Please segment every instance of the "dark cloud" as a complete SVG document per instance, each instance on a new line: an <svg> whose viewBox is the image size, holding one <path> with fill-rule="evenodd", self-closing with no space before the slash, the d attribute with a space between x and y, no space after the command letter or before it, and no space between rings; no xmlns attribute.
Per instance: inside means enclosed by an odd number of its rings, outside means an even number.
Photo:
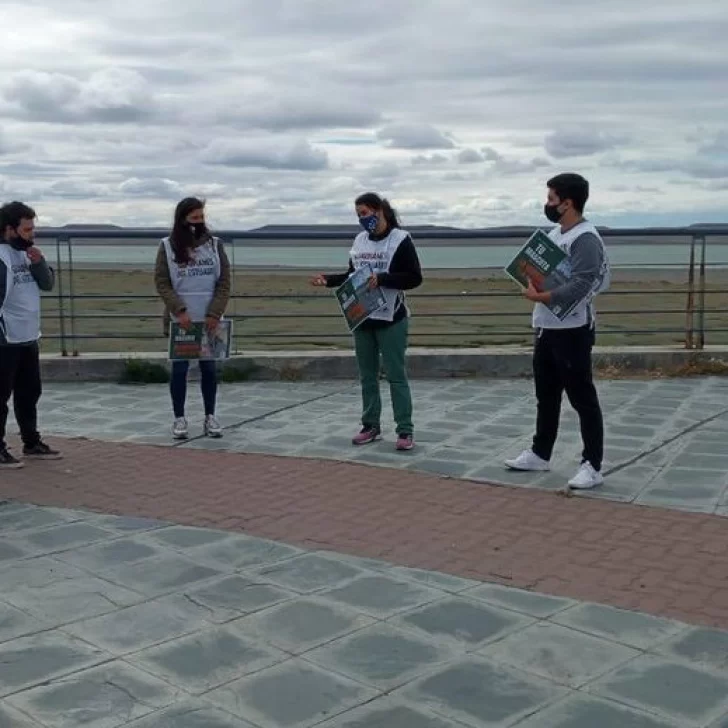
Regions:
<svg viewBox="0 0 728 728"><path fill-rule="evenodd" d="M457 160L459 164L473 164L483 162L485 161L485 156L476 150L471 148L465 148L458 153Z"/></svg>
<svg viewBox="0 0 728 728"><path fill-rule="evenodd" d="M202 158L207 164L224 165L234 167L251 167L275 170L297 170L310 171L328 169L329 163L327 151L314 147L306 141L299 141L289 145L280 144L273 141L258 143L251 141L221 140L212 142L203 153Z"/></svg>
<svg viewBox="0 0 728 728"><path fill-rule="evenodd" d="M182 196L183 190L180 184L173 180L167 179L141 178L134 177L126 180L119 185L118 190L124 195L169 199L176 199Z"/></svg>
<svg viewBox="0 0 728 728"><path fill-rule="evenodd" d="M548 134L545 139L545 148L547 153L556 159L589 156L611 150L625 141L622 137L601 131L588 131L581 129L562 129Z"/></svg>
<svg viewBox="0 0 728 728"><path fill-rule="evenodd" d="M455 147L454 142L433 126L421 123L412 124L396 124L387 126L377 131L377 137L392 148L415 150L420 149L450 149Z"/></svg>
<svg viewBox="0 0 728 728"><path fill-rule="evenodd" d="M321 129L360 129L378 125L382 120L382 114L370 105L355 101L328 99L323 100L314 98L310 95L294 97L284 94L279 98L270 98L252 99L236 111L227 110L218 118L222 122L236 126L261 129L274 132Z"/></svg>
<svg viewBox="0 0 728 728"><path fill-rule="evenodd" d="M152 108L150 91L142 77L133 71L113 68L93 73L84 81L64 74L33 71L21 71L4 80L2 98L12 112L29 121L67 123L128 123L141 121L150 115Z"/></svg>

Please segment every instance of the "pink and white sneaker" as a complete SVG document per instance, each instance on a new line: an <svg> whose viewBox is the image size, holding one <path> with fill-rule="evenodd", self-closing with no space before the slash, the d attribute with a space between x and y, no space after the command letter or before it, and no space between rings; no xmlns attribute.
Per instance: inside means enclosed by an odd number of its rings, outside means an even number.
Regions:
<svg viewBox="0 0 728 728"><path fill-rule="evenodd" d="M408 451L413 449L415 445L413 435L410 433L400 433L396 442L396 450L401 451Z"/></svg>
<svg viewBox="0 0 728 728"><path fill-rule="evenodd" d="M352 444L359 446L373 442L377 440L381 437L381 429L378 427L368 426L364 426L359 433L352 438Z"/></svg>

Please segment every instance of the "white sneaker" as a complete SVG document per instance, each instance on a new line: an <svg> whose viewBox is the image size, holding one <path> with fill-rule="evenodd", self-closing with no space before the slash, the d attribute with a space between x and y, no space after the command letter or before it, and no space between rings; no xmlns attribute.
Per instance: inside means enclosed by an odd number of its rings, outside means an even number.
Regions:
<svg viewBox="0 0 728 728"><path fill-rule="evenodd" d="M516 458L505 461L505 465L512 470L527 472L544 472L550 470L550 465L548 461L542 459L529 449L524 451Z"/></svg>
<svg viewBox="0 0 728 728"><path fill-rule="evenodd" d="M214 415L209 415L205 417L204 426L204 434L209 437L214 438L222 438L222 428Z"/></svg>
<svg viewBox="0 0 728 728"><path fill-rule="evenodd" d="M175 419L173 424L172 429L173 438L177 440L187 439L188 435L188 424L186 418L180 417Z"/></svg>
<svg viewBox="0 0 728 728"><path fill-rule="evenodd" d="M592 465L588 462L584 462L577 473L568 483L571 488L578 489L591 489L604 483L604 478L601 472L596 471Z"/></svg>

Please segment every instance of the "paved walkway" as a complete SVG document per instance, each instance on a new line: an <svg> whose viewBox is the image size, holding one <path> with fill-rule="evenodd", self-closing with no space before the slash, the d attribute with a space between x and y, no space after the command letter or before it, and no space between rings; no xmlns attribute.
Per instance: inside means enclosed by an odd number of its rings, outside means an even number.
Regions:
<svg viewBox="0 0 728 728"><path fill-rule="evenodd" d="M172 525L159 521L5 503L0 512L0 725L15 728L300 728L482 728L489 726L532 728L725 728L728 724L728 633L668 620L365 559L301 549L237 533ZM91 451L72 446L66 469L83 478L79 492L107 491L113 478L127 471L126 490L143 500L147 510L161 509L162 490L147 492L138 459L152 466L137 446L96 446ZM262 474L260 460L231 456L243 468L235 483L226 464L204 483L216 491L248 490L254 511L263 491L246 485ZM28 468L12 489L27 488L30 498L51 490L55 479L57 495L70 492L62 469ZM210 454L155 450L157 461L214 464ZM638 510L612 504L568 501L528 493L567 512L572 508ZM671 519L702 529L716 517L672 514ZM405 535L420 521L425 490L410 493L415 507ZM266 487L276 488L276 465L267 459ZM352 496L351 482L341 482L340 506ZM291 497L317 500L301 486ZM459 510L466 502L455 486L453 502ZM350 512L336 526L343 531L352 523ZM157 467L162 476L181 475L179 470ZM420 481L407 474L401 487ZM88 477L92 466L98 474L97 484ZM180 481L182 509L187 492ZM347 468L332 467L334 478Z"/></svg>
<svg viewBox="0 0 728 728"><path fill-rule="evenodd" d="M580 447L577 421L567 404L552 473L536 476L507 472L501 462L530 444L535 410L530 381L493 381L443 380L414 382L418 448L413 453L395 454L388 401L385 396L385 441L356 450L349 443L360 416L358 385L351 383L256 383L222 386L219 414L227 430L222 442L196 438L182 447L333 459L515 485L552 489L562 488L579 465ZM589 497L728 516L728 380L717 378L681 380L604 381L599 384L606 417L608 482ZM146 443L169 444L170 408L166 386L125 387L105 385L49 385L43 401L43 425L51 433ZM196 386L192 384L190 412L195 426L194 413L201 410Z"/></svg>

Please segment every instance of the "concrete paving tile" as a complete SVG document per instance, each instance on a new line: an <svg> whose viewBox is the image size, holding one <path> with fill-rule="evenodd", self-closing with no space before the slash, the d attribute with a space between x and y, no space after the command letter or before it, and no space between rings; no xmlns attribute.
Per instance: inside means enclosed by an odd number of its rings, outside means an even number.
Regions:
<svg viewBox="0 0 728 728"><path fill-rule="evenodd" d="M369 701L377 695L376 691L340 676L325 671L294 658L286 663L229 684L209 694L208 699L234 714L264 728L306 728L353 707Z"/></svg>
<svg viewBox="0 0 728 728"><path fill-rule="evenodd" d="M480 654L493 661L504 663L557 683L577 688L636 657L641 653L636 650L556 625L540 622L480 650Z"/></svg>
<svg viewBox="0 0 728 728"><path fill-rule="evenodd" d="M476 600L468 600L458 597L444 599L390 620L391 624L414 630L428 635L435 640L450 640L453 644L473 649L490 641L501 638L518 629L523 629L534 621L520 614L490 606Z"/></svg>
<svg viewBox="0 0 728 728"><path fill-rule="evenodd" d="M418 585L411 581L396 580L389 574L366 575L356 579L343 586L321 593L320 596L349 606L356 610L377 618L386 618L419 605L435 601L443 596L442 592Z"/></svg>
<svg viewBox="0 0 728 728"><path fill-rule="evenodd" d="M231 624L243 635L259 643L266 643L293 654L300 654L371 625L374 620L367 616L321 599L299 598L248 616Z"/></svg>
<svg viewBox="0 0 728 728"><path fill-rule="evenodd" d="M401 695L416 704L428 708L437 714L463 722L470 726L500 726L511 725L564 695L565 690L553 684L511 669L482 660L462 660L399 691L394 696Z"/></svg>
<svg viewBox="0 0 728 728"><path fill-rule="evenodd" d="M518 728L686 728L678 723L646 713L636 711L620 704L599 699L578 695L559 702L555 706L539 711L535 715L523 722L518 724Z"/></svg>
<svg viewBox="0 0 728 728"><path fill-rule="evenodd" d="M162 550L155 545L139 538L131 537L129 538L118 538L109 542L96 544L82 548L75 548L56 555L56 559L94 572L98 574L104 574L109 569L123 564L134 563L150 557L163 555Z"/></svg>
<svg viewBox="0 0 728 728"><path fill-rule="evenodd" d="M49 625L56 626L112 612L120 608L141 602L146 598L139 593L115 585L90 575L76 579L70 579L51 583L47 586L20 587L5 596L6 601L18 608L36 617Z"/></svg>
<svg viewBox="0 0 728 728"><path fill-rule="evenodd" d="M170 708L161 710L128 724L128 728L256 728L251 724L235 717L225 711L212 707L207 703L191 699L176 704Z"/></svg>
<svg viewBox="0 0 728 728"><path fill-rule="evenodd" d="M728 672L728 632L706 628L697 627L684 631L669 641L659 646L656 650L661 654L689 661L699 667Z"/></svg>
<svg viewBox="0 0 728 728"><path fill-rule="evenodd" d="M171 527L151 532L148 536L149 540L155 541L164 546L177 550L185 550L192 547L203 546L213 543L218 543L225 540L229 535L225 532L220 530L179 526L171 526Z"/></svg>
<svg viewBox="0 0 728 728"><path fill-rule="evenodd" d="M573 600L540 594L536 592L527 591L497 584L480 584L462 594L468 598L481 600L490 604L512 610L537 618L547 618L575 604Z"/></svg>
<svg viewBox="0 0 728 728"><path fill-rule="evenodd" d="M320 725L320 728L462 728L462 724L452 722L423 709L395 701L380 698L367 705L349 711L335 718Z"/></svg>
<svg viewBox="0 0 728 728"><path fill-rule="evenodd" d="M166 681L194 695L200 695L231 681L288 659L288 655L269 646L258 645L243 637L231 626L209 629L168 642L160 646L147 649L128 657L127 661Z"/></svg>
<svg viewBox="0 0 728 728"><path fill-rule="evenodd" d="M103 666L70 675L43 686L19 694L10 698L9 702L45 724L57 728L76 728L81 725L91 728L116 728L173 702L179 694L178 690L159 680L122 662L115 662Z"/></svg>
<svg viewBox="0 0 728 728"><path fill-rule="evenodd" d="M32 720L28 717L18 712L10 706L0 701L0 728L43 728L40 724Z"/></svg>
<svg viewBox="0 0 728 728"><path fill-rule="evenodd" d="M250 572L256 574L265 580L277 585L303 593L308 593L334 586L358 576L361 572L357 569L332 557L315 554L305 554L278 564L261 567Z"/></svg>
<svg viewBox="0 0 728 728"><path fill-rule="evenodd" d="M352 635L332 642L322 647L306 653L305 659L318 665L387 692L406 683L448 661L456 654L454 650L412 633L386 625L377 624L359 631Z"/></svg>
<svg viewBox="0 0 728 728"><path fill-rule="evenodd" d="M696 669L685 664L649 656L637 659L589 686L589 692L627 704L639 709L656 712L676 720L702 724L717 718L728 710L728 676Z"/></svg>
<svg viewBox="0 0 728 728"><path fill-rule="evenodd" d="M551 617L551 621L570 628L576 629L642 650L648 650L674 635L679 634L685 629L685 625L679 622L647 615L639 612L622 610L603 605L584 603L574 606Z"/></svg>
<svg viewBox="0 0 728 728"><path fill-rule="evenodd" d="M235 534L221 541L207 545L197 547L188 554L198 562L207 564L225 571L237 569L247 569L281 562L305 553L300 549L273 541Z"/></svg>
<svg viewBox="0 0 728 728"><path fill-rule="evenodd" d="M29 687L78 670L107 661L111 657L108 653L84 641L58 631L48 631L4 643L1 647L0 672L0 698Z"/></svg>
<svg viewBox="0 0 728 728"><path fill-rule="evenodd" d="M171 554L146 559L138 563L124 564L108 569L105 576L108 580L138 592L153 596L171 592L214 577L221 575L221 570L199 564L180 555Z"/></svg>
<svg viewBox="0 0 728 728"><path fill-rule="evenodd" d="M26 612L6 603L0 602L0 643L42 631L50 626L30 615ZM2 648L0 646L0 656L2 652Z"/></svg>
<svg viewBox="0 0 728 728"><path fill-rule="evenodd" d="M201 616L201 610L177 595L173 595L112 612L103 616L78 622L64 628L65 631L117 655L128 654L205 628L209 625Z"/></svg>
<svg viewBox="0 0 728 728"><path fill-rule="evenodd" d="M235 574L207 583L203 586L189 589L184 592L184 597L204 610L205 619L213 623L222 623L264 609L299 596L297 594Z"/></svg>

